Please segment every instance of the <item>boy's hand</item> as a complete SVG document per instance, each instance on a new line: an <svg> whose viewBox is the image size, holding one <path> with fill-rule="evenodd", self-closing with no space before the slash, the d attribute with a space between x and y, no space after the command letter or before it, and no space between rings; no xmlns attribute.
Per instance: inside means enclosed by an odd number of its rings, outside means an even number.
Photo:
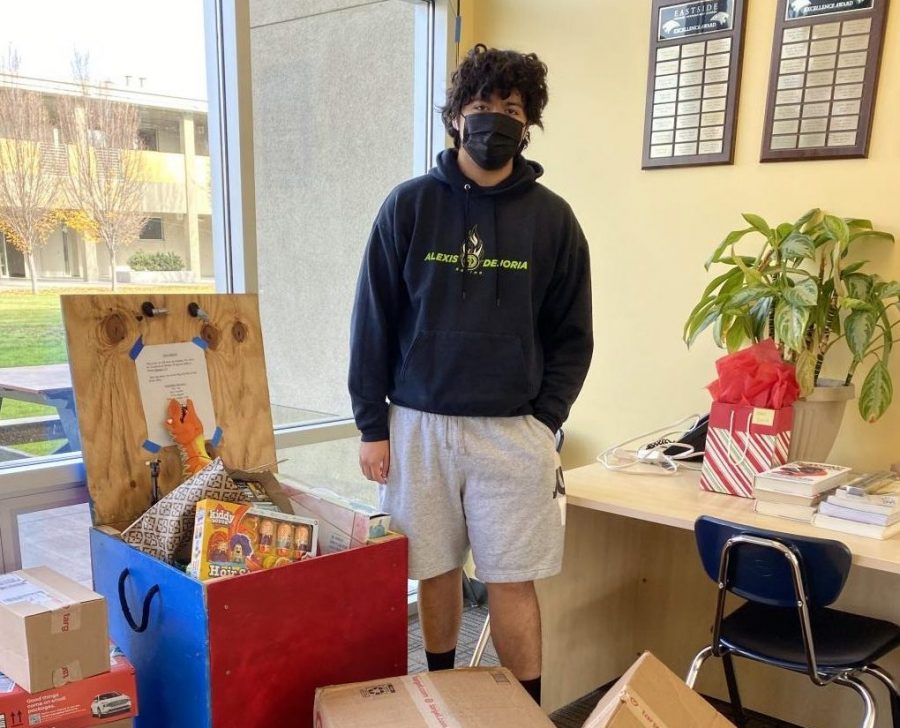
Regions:
<svg viewBox="0 0 900 728"><path fill-rule="evenodd" d="M368 479L382 484L386 483L389 471L390 461L390 451L389 440L369 442L362 442L360 447L359 462L362 473Z"/></svg>

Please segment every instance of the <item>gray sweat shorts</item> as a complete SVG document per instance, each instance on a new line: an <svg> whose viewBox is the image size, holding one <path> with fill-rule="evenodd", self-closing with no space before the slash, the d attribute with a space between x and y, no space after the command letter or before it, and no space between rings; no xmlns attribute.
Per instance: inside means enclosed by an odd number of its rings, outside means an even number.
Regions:
<svg viewBox="0 0 900 728"><path fill-rule="evenodd" d="M471 546L478 580L489 583L530 581L555 575L561 570L565 520L565 490L553 432L532 416L504 417L464 417L440 415L391 405L389 418L391 458L387 483L380 487L382 508L392 516L392 529L404 533L409 538L409 579L428 579L462 566Z"/></svg>

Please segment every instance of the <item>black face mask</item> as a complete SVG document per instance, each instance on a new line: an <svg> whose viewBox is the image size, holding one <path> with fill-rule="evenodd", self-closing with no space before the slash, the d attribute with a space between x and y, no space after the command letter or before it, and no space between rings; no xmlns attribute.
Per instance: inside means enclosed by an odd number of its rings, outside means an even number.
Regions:
<svg viewBox="0 0 900 728"><path fill-rule="evenodd" d="M520 151L524 124L504 113L484 112L486 113L472 113L464 117L465 122L462 146L479 167L486 170L496 170L501 168Z"/></svg>

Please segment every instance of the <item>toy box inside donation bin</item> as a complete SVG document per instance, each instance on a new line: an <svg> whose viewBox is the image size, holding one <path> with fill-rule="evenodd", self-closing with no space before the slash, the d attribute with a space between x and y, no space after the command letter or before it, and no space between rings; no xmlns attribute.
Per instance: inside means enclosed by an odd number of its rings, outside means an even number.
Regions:
<svg viewBox="0 0 900 728"><path fill-rule="evenodd" d="M184 573L183 553L167 559L150 555L181 538L179 513L194 515L193 504L181 498L186 469L205 447L215 460L194 479L222 464L244 470L273 470L276 457L257 299L251 295L144 295L64 296L62 300L72 378L95 526L91 534L94 588L109 601L110 635L135 667L141 711L134 724L139 728L311 726L316 687L405 674L407 657L407 542L402 536L329 554L295 556L299 536L272 567L203 582ZM179 421L179 409L167 410L173 400L180 403L180 422L197 424L186 445L172 446L172 421ZM137 520L144 526L139 539L132 538Z"/></svg>

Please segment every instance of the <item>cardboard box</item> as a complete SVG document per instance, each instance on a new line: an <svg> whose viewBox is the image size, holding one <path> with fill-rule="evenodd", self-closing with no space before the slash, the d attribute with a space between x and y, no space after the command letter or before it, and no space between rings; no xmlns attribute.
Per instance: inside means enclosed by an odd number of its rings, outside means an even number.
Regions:
<svg viewBox="0 0 900 728"><path fill-rule="evenodd" d="M346 499L326 489L312 489L287 480L283 482L287 486L294 513L315 518L319 521L319 552L323 554L332 553L364 545L370 540L387 534L390 526L390 516L367 504Z"/></svg>
<svg viewBox="0 0 900 728"><path fill-rule="evenodd" d="M5 676L0 674L0 728L38 725L42 728L85 728L102 725L122 728L133 725L131 719L138 712L135 672L133 667L119 650L114 648L111 654L107 643L105 659L108 672L38 693L29 693Z"/></svg>
<svg viewBox="0 0 900 728"><path fill-rule="evenodd" d="M30 692L38 692L96 675L109 670L107 604L102 596L45 567L39 567L0 575L0 671Z"/></svg>
<svg viewBox="0 0 900 728"><path fill-rule="evenodd" d="M363 725L369 728L426 728L451 725L457 728L546 728L553 725L543 712L509 671L501 667L473 668L431 672L323 688L316 690L315 709L315 728L356 728Z"/></svg>
<svg viewBox="0 0 900 728"><path fill-rule="evenodd" d="M707 701L688 687L683 680L671 671L651 653L645 652L603 697L582 728L672 728L734 728L733 724L716 711Z"/></svg>

